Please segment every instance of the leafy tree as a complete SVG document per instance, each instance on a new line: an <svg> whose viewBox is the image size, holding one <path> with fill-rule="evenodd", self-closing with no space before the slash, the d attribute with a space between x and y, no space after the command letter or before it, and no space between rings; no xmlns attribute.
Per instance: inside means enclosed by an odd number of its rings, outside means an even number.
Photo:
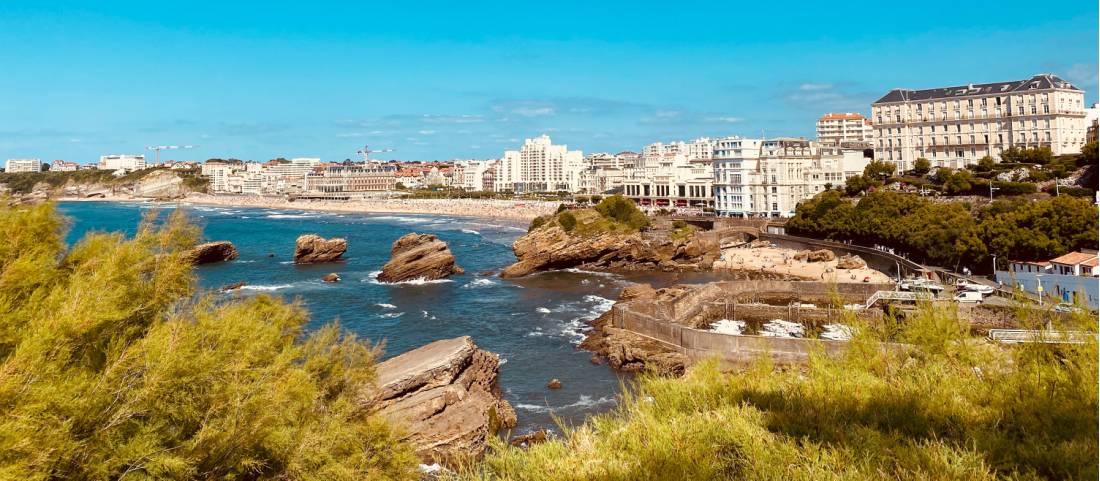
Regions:
<svg viewBox="0 0 1100 481"><path fill-rule="evenodd" d="M973 187L973 175L967 170L960 170L951 173L943 179L943 186L946 193L957 195L969 193Z"/></svg>
<svg viewBox="0 0 1100 481"><path fill-rule="evenodd" d="M869 179L880 180L884 180L894 174L896 167L895 163L877 160L871 160L865 167L863 174L864 177Z"/></svg>
<svg viewBox="0 0 1100 481"><path fill-rule="evenodd" d="M533 219L529 225L527 232L529 233L535 230L544 225L548 222L549 216L540 216Z"/></svg>
<svg viewBox="0 0 1100 481"><path fill-rule="evenodd" d="M993 170L995 166L994 159L990 156L986 155L981 158L978 162L975 167L975 171L980 172L989 172Z"/></svg>
<svg viewBox="0 0 1100 481"><path fill-rule="evenodd" d="M619 194L604 198L595 208L603 217L610 219L625 225L632 229L637 230L648 226L649 222L648 218L641 210L637 208L633 201Z"/></svg>
<svg viewBox="0 0 1100 481"><path fill-rule="evenodd" d="M846 194L852 196L861 194L866 192L872 188L882 184L871 178L858 174L848 178L845 182L844 190Z"/></svg>
<svg viewBox="0 0 1100 481"><path fill-rule="evenodd" d="M1078 167L1091 166L1096 166L1098 163L1098 143L1094 141L1084 145L1081 150L1081 154L1079 155L1076 163Z"/></svg>
<svg viewBox="0 0 1100 481"><path fill-rule="evenodd" d="M931 162L926 158L922 157L915 160L913 172L919 176L923 176L929 173L931 169Z"/></svg>
<svg viewBox="0 0 1100 481"><path fill-rule="evenodd" d="M308 334L303 330L309 318L302 307L264 296L222 302L196 291L194 273L183 252L194 244L199 232L178 212L162 222L148 216L131 240L112 233L90 233L70 249L63 244L63 222L51 204L13 207L0 203L0 382L0 478L17 479L416 479L415 457L381 418L364 409L361 400L371 395L377 350L332 325Z"/></svg>
<svg viewBox="0 0 1100 481"><path fill-rule="evenodd" d="M1053 156L1052 151L1047 147L1042 147L1027 149L1023 149L1016 147L1011 147L1001 153L1001 157L1002 161L1013 163L1027 163L1044 165L1050 162Z"/></svg>

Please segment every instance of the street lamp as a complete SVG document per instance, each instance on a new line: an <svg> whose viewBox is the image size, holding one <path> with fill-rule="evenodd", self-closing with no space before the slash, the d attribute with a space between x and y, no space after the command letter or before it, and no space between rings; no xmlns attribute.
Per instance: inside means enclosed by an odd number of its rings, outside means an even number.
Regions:
<svg viewBox="0 0 1100 481"><path fill-rule="evenodd" d="M989 185L989 190L990 202L994 201L993 200L993 192L1000 189L993 186L993 182L994 181L990 180Z"/></svg>
<svg viewBox="0 0 1100 481"><path fill-rule="evenodd" d="M1040 308L1043 304L1043 290L1041 282L1041 279L1042 275L1040 274L1036 274L1036 278L1038 286L1037 289L1039 300L1039 302Z"/></svg>

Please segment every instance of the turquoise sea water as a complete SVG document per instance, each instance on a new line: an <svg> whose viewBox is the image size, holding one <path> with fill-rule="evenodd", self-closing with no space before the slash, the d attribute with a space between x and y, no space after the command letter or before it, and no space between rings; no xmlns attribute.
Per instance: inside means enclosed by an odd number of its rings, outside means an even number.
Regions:
<svg viewBox="0 0 1100 481"><path fill-rule="evenodd" d="M388 357L438 339L470 335L480 347L499 354L504 361L499 381L505 396L516 408L520 424L515 432L553 426L552 412L567 422L578 423L588 414L614 407L621 379L605 365L592 365L589 353L576 348L588 321L608 309L626 281L617 276L579 272L544 273L517 280L502 280L495 274L515 260L510 245L526 229L495 221L439 216L346 214L199 206L188 208L193 219L201 225L207 240L231 240L241 253L237 261L197 267L201 287L212 290L241 280L248 284L243 290L221 296L268 294L301 299L312 315L311 328L339 319L344 328L374 342L385 341ZM416 232L435 234L448 243L465 273L441 282L389 285L379 283L372 277L388 259L391 243L405 233ZM140 203L73 202L60 204L60 209L71 218L70 244L90 230L134 232L143 212L149 209L172 210L172 204ZM303 233L345 237L350 245L343 262L304 266L291 263L295 239ZM319 278L330 272L340 273L341 283L325 284ZM561 390L548 390L545 384L554 377L564 382Z"/></svg>

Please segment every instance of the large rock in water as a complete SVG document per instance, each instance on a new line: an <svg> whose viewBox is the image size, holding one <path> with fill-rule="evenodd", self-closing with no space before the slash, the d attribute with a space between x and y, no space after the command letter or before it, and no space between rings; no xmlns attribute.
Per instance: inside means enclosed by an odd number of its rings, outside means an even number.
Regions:
<svg viewBox="0 0 1100 481"><path fill-rule="evenodd" d="M233 244L228 241L215 241L201 244L193 248L184 255L195 265L227 261L235 259L239 256L238 252Z"/></svg>
<svg viewBox="0 0 1100 481"><path fill-rule="evenodd" d="M330 262L338 260L347 249L347 243L345 239L341 238L326 239L314 234L306 234L297 238L295 247L294 260L295 264L304 264Z"/></svg>
<svg viewBox="0 0 1100 481"><path fill-rule="evenodd" d="M468 336L434 342L392 358L378 365L378 390L367 403L389 420L404 429L405 440L411 443L423 461L456 464L470 458L479 458L485 452L487 440L500 429L514 427L516 420L515 411L501 396L497 381L500 363L498 355L478 348Z"/></svg>
<svg viewBox="0 0 1100 481"><path fill-rule="evenodd" d="M455 264L455 259L445 242L430 234L423 234L411 233L403 236L394 242L391 251L391 259L383 267L382 271L378 276L379 282L401 282L415 279L432 280L444 278L452 274L460 274L464 271Z"/></svg>

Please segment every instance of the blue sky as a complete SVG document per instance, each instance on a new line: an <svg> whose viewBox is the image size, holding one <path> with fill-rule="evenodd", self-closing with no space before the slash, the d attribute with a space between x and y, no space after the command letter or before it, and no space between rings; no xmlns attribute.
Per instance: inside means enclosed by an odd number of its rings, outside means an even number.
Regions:
<svg viewBox="0 0 1100 481"><path fill-rule="evenodd" d="M139 153L148 145L197 144L199 148L165 157L196 159L227 157L261 160L282 156L319 156L329 161L349 158L361 144L397 150L385 156L411 160L494 157L541 132L584 152L634 150L649 142L725 135L812 136L815 118L826 111L869 111L869 103L894 87L920 88L1018 79L1053 71L1087 91L1087 103L1097 102L1097 3L1090 1L1060 2L1047 8L1016 0L899 4L887 2L473 2L147 2L62 2L2 0L0 10L0 158L33 157L91 162L106 153Z"/></svg>

